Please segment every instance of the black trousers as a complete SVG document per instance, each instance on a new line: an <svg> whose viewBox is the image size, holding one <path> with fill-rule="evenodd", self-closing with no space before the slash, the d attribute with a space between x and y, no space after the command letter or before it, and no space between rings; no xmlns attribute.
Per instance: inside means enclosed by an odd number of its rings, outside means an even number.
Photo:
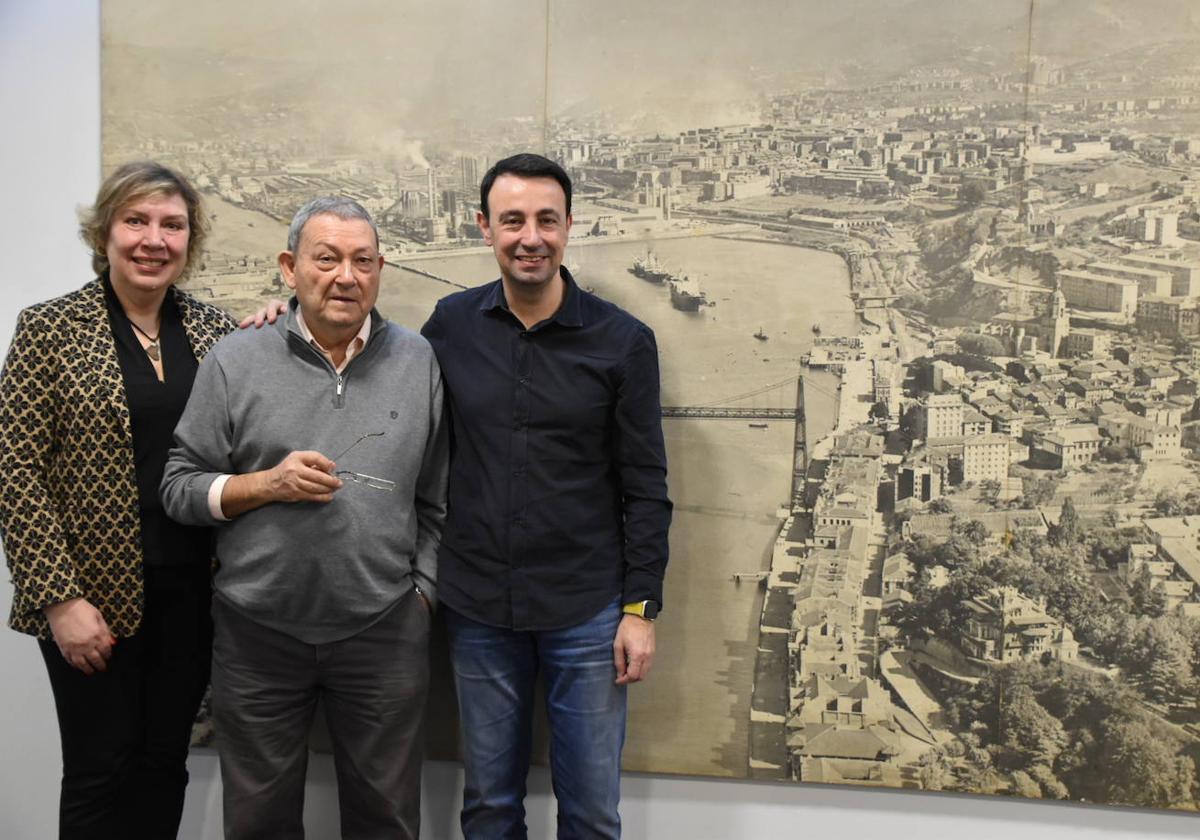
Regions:
<svg viewBox="0 0 1200 840"><path fill-rule="evenodd" d="M39 641L55 700L62 744L63 770L60 805L60 839L67 840L126 838L141 840L176 838L188 779L186 764L191 728L209 678L212 634L210 573L207 565L196 567L147 567L145 571L145 607L142 627L136 635L118 640L106 671L89 676L68 665L53 642Z"/></svg>

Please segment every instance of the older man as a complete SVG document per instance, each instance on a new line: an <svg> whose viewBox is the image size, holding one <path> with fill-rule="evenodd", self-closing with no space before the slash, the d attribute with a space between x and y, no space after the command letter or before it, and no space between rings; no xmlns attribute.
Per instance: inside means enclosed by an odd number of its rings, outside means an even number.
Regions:
<svg viewBox="0 0 1200 840"><path fill-rule="evenodd" d="M428 682L428 637L447 480L447 434L442 422L442 381L431 347L421 336L386 321L374 309L383 264L374 223L361 205L331 196L311 201L294 216L279 264L284 281L296 292L285 316L272 328L233 334L217 344L202 363L163 479L163 498L169 514L185 523L218 525L214 610L213 710L222 769L226 838L303 838L302 813L308 733L318 696L324 699L338 779L344 838L418 837L419 826L421 725Z"/></svg>
<svg viewBox="0 0 1200 840"><path fill-rule="evenodd" d="M528 765L535 676L543 674L552 740L551 763L560 838L618 838L619 766L625 728L626 686L648 675L654 652L654 619L661 605L671 507L667 495L656 345L652 331L628 313L579 288L561 264L572 221L570 180L560 166L543 157L524 153L498 162L482 179L479 225L499 264L500 280L442 299L424 328L444 372L455 434L449 517L440 557L443 600L461 709L466 773L462 825L467 840L526 837L523 802Z"/></svg>

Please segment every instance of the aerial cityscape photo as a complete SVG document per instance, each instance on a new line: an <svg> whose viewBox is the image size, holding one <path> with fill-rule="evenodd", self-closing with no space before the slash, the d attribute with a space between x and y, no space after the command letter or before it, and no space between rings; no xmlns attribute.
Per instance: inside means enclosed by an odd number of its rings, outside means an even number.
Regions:
<svg viewBox="0 0 1200 840"><path fill-rule="evenodd" d="M1200 810L1200 7L1190 0L911 1L884 4L751 0L730 10L693 0L652 4L517 0L498 11L472 4L344 0L328 18L280 1L162 7L108 0L103 3L103 161L153 158L184 170L203 191L214 229L202 266L184 288L240 316L285 293L275 264L294 210L316 194L349 194L375 215L386 261L378 307L391 320L418 329L442 296L496 279L496 264L476 225L479 180L492 162L517 151L536 150L563 163L576 185L567 265L582 287L632 312L657 334L674 525L655 672L631 692L625 768L638 771L973 793Z"/></svg>

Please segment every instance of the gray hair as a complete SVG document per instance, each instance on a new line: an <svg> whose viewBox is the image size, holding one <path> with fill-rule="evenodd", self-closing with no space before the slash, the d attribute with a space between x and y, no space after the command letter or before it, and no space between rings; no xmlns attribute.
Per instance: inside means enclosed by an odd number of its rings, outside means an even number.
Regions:
<svg viewBox="0 0 1200 840"><path fill-rule="evenodd" d="M303 229L309 220L318 215L331 214L343 220L361 219L367 222L374 233L377 247L379 243L379 233L375 222L368 211L357 202L347 197L330 195L318 197L309 201L298 210L291 221L288 232L287 250L293 253L297 251Z"/></svg>

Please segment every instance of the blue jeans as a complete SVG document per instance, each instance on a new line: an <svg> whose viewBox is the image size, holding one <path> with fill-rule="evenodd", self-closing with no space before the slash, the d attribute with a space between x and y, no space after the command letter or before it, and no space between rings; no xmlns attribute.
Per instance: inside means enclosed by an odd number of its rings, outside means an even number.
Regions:
<svg viewBox="0 0 1200 840"><path fill-rule="evenodd" d="M530 760L534 683L539 669L543 675L551 737L550 756L553 787L558 805L558 840L620 837L619 815L620 757L625 735L626 687L617 685L612 645L621 616L619 597L588 621L569 628L547 631L517 631L483 625L447 608L445 612L462 725L465 784L461 823L465 840L523 840L527 837L524 802Z"/></svg>

